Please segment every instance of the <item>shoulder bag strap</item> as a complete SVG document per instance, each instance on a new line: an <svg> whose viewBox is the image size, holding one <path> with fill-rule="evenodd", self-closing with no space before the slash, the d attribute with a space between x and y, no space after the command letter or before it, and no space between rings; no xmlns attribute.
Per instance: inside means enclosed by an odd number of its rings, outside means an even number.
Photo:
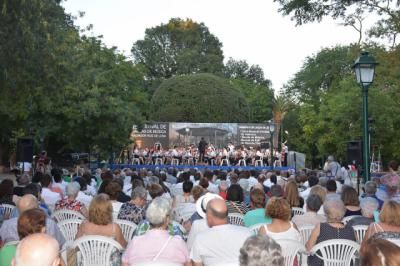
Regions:
<svg viewBox="0 0 400 266"><path fill-rule="evenodd" d="M169 237L160 250L153 259L152 261L156 261L165 249L172 238L172 236L169 236Z"/></svg>

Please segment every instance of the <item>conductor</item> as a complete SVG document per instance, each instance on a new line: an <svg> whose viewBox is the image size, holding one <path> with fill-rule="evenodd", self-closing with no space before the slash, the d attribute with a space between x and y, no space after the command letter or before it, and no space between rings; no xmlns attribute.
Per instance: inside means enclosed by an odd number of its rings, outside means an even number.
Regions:
<svg viewBox="0 0 400 266"><path fill-rule="evenodd" d="M202 137L200 141L198 146L199 154L199 160L200 162L204 162L204 158L206 149L208 144L204 139L204 137Z"/></svg>

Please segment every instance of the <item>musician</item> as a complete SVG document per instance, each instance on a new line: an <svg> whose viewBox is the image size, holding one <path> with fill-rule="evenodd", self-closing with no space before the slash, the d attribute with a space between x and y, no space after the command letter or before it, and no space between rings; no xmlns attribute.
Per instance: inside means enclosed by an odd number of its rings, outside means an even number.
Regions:
<svg viewBox="0 0 400 266"><path fill-rule="evenodd" d="M204 136L203 138L202 136L198 146L199 158L199 162L204 162L204 158L206 150L208 143L204 140Z"/></svg>

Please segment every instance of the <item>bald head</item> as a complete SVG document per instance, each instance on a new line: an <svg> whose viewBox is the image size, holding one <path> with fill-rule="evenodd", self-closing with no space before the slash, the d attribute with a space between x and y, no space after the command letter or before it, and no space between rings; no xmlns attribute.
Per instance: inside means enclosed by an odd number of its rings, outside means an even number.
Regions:
<svg viewBox="0 0 400 266"><path fill-rule="evenodd" d="M59 265L60 261L58 254L59 252L59 247L58 243L54 238L49 235L41 233L33 234L26 237L21 241L17 247L14 264L14 266L35 266L39 265L44 266L54 266Z"/></svg>
<svg viewBox="0 0 400 266"><path fill-rule="evenodd" d="M227 220L228 212L227 206L224 200L220 199L216 199L210 200L207 206L207 213L206 211L208 225L211 227L216 225L227 224Z"/></svg>
<svg viewBox="0 0 400 266"><path fill-rule="evenodd" d="M38 202L35 196L31 195L32 194L27 194L20 198L20 199L17 206L20 213L21 213L27 210L33 209L38 207Z"/></svg>

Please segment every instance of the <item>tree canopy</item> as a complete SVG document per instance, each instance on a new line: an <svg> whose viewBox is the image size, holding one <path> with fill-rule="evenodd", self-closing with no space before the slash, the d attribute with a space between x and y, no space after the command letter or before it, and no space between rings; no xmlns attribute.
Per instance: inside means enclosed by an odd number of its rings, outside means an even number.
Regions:
<svg viewBox="0 0 400 266"><path fill-rule="evenodd" d="M151 119L158 121L168 122L172 121L177 122L212 122L216 123L233 122L247 122L249 117L249 108L246 100L242 93L233 87L227 80L211 74L194 74L192 75L183 75L174 77L164 81L156 91L153 96L151 103Z"/></svg>
<svg viewBox="0 0 400 266"><path fill-rule="evenodd" d="M209 30L203 23L197 23L189 19L184 20L177 18L173 18L167 24L163 24L146 30L144 39L135 42L132 48L132 52L134 56L135 63L143 65L148 72L148 78L152 79L163 78L169 78L178 75L185 74L206 73L221 74L223 67L223 55L221 42Z"/></svg>
<svg viewBox="0 0 400 266"><path fill-rule="evenodd" d="M330 16L335 19L339 18L344 20L346 25L350 25L355 26L356 22L361 23L363 19L366 15L363 13L372 13L376 14L380 17L373 26L369 29L369 35L375 37L388 39L392 43L392 47L394 47L396 43L396 38L400 31L400 2L396 0L340 0L326 1L304 0L273 0L281 5L279 11L286 15L291 15L293 20L295 20L297 25L317 21L321 21L326 16ZM362 27L356 29L360 30Z"/></svg>

